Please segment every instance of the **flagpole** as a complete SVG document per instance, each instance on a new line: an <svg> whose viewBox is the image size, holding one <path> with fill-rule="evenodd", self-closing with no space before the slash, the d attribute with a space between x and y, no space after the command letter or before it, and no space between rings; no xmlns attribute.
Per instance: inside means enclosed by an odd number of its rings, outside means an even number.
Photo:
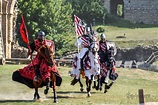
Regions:
<svg viewBox="0 0 158 105"><path fill-rule="evenodd" d="M31 48L30 47L30 43L28 37L28 33L25 23L23 15L21 13L22 23L24 25L25 33L23 34L27 34L26 35L25 39L26 37L25 42L26 43L29 50L30 58L34 69L34 64L32 58L32 53L30 52ZM20 29L20 31L21 31L21 30ZM34 70L35 72L35 69Z"/></svg>

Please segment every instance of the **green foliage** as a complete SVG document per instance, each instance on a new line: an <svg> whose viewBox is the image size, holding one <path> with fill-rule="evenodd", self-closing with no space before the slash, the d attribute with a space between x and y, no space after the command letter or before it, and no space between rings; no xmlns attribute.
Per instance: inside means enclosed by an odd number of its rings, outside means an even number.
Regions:
<svg viewBox="0 0 158 105"><path fill-rule="evenodd" d="M106 30L102 27L98 27L96 31L99 33L102 33Z"/></svg>
<svg viewBox="0 0 158 105"><path fill-rule="evenodd" d="M102 19L104 19L102 18L106 16L107 12L102 4L103 4L101 0L66 0L71 3L74 10L73 14L78 15L80 18L85 20L86 22L86 23L90 24L88 23L92 23L92 21L94 18L96 22L101 22Z"/></svg>
<svg viewBox="0 0 158 105"><path fill-rule="evenodd" d="M123 5L122 4L118 4L117 8L117 12L118 16L122 16L123 14Z"/></svg>
<svg viewBox="0 0 158 105"><path fill-rule="evenodd" d="M57 46L56 45L56 50L58 50L64 47L69 41L69 40L64 39L65 36L70 36L69 32L70 33L72 33L72 24L71 15L73 11L71 5L72 4L66 3L62 0L29 0L25 1L23 0L19 0L18 2L19 12L17 24L20 24L21 20L21 19L20 15L23 14L25 21L26 26L28 30L29 36L29 40L33 41L33 40L36 36L39 30L43 30L46 34L48 39L53 40L54 40ZM17 38L21 39L19 33ZM19 41L21 41L20 39Z"/></svg>

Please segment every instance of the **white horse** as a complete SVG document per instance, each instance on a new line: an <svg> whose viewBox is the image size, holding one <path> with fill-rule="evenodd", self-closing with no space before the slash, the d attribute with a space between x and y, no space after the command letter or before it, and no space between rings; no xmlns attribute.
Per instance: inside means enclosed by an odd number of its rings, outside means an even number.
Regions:
<svg viewBox="0 0 158 105"><path fill-rule="evenodd" d="M77 54L73 61L73 70L71 72L71 76L75 77L74 78L74 79L71 84L71 85L75 85L79 80L80 83L80 74L81 72L84 73L84 77L86 78L87 92L89 97L91 95L90 93L92 80L93 80L100 75L100 65L98 51L99 47L98 43L97 38L98 37L94 36L93 35L92 40L89 50L86 54L83 60L83 69L85 70L81 71L79 70L79 66L77 66L81 64L80 63L79 54ZM81 89L83 86L84 85L81 85Z"/></svg>

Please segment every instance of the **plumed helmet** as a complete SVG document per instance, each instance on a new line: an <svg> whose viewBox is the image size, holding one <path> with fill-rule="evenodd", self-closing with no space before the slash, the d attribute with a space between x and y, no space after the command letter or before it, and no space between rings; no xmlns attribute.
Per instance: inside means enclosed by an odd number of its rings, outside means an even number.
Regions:
<svg viewBox="0 0 158 105"><path fill-rule="evenodd" d="M45 33L43 31L39 31L38 33L38 37L37 38L41 41L43 41L45 38Z"/></svg>
<svg viewBox="0 0 158 105"><path fill-rule="evenodd" d="M102 39L100 40L105 40L106 38L105 34L101 34L100 38Z"/></svg>

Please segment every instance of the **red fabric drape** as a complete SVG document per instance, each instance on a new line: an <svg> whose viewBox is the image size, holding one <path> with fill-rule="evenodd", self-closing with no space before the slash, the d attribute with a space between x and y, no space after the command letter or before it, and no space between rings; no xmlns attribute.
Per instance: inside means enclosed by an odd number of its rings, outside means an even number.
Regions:
<svg viewBox="0 0 158 105"><path fill-rule="evenodd" d="M20 34L24 42L28 45L29 43L28 37L28 33L26 28L23 15L21 15L22 21L20 27Z"/></svg>

